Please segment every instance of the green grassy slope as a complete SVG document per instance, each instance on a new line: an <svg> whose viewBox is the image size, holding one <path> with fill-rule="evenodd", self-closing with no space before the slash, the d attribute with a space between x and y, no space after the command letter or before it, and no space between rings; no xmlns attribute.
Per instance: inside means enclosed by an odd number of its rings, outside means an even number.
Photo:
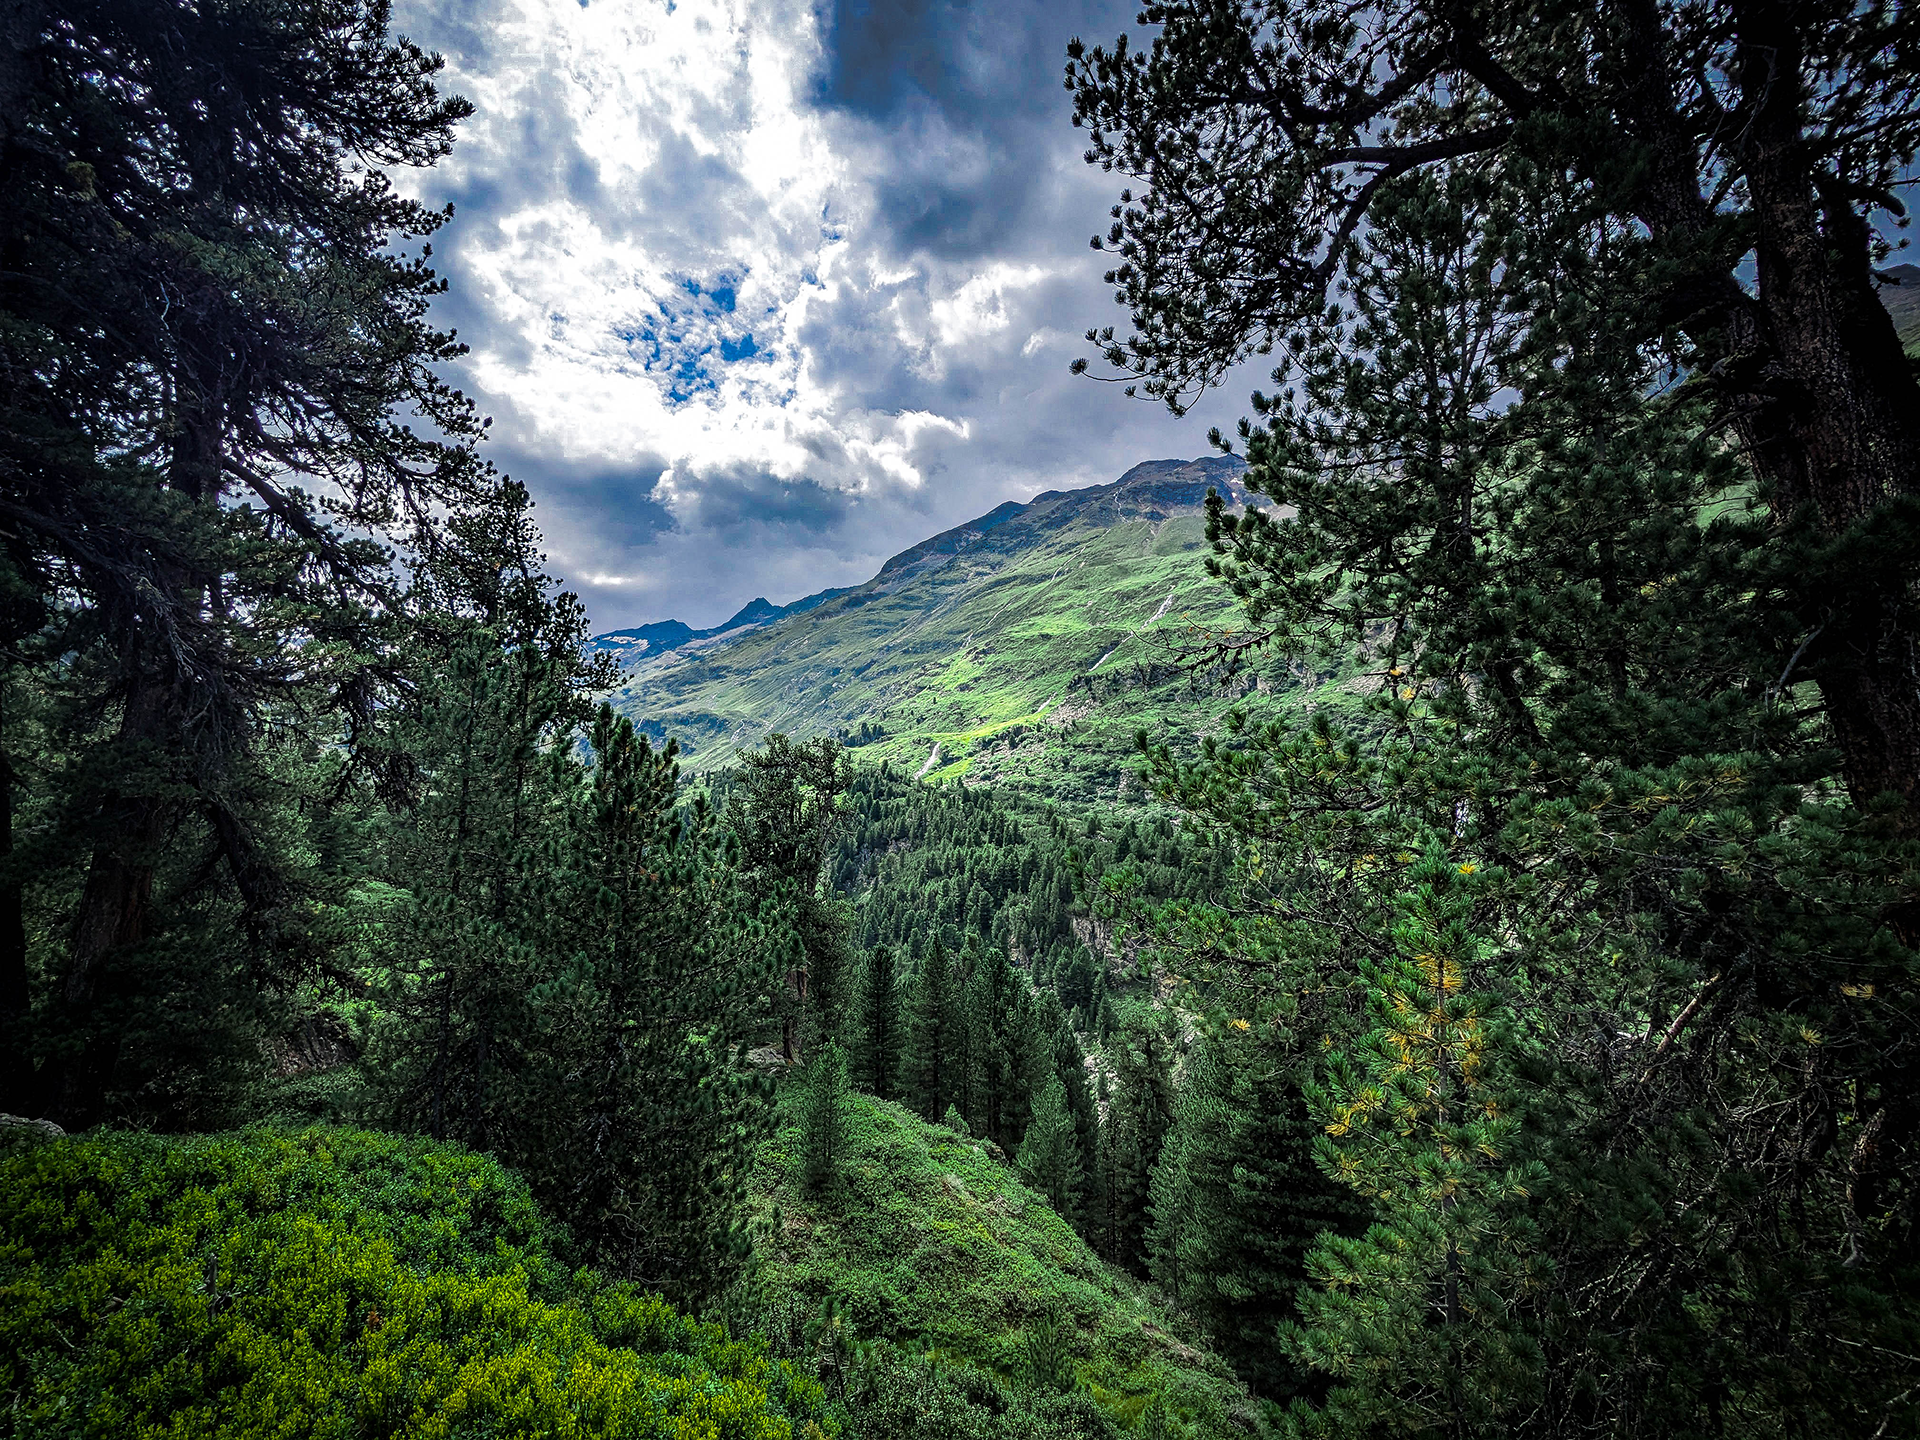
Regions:
<svg viewBox="0 0 1920 1440"><path fill-rule="evenodd" d="M1156 1392L1198 1437L1240 1432L1254 1415L1254 1405L1228 1367L1142 1285L1098 1259L1074 1230L976 1141L923 1121L902 1106L855 1095L848 1178L840 1193L817 1200L800 1195L793 1182L799 1142L796 1086L782 1100L779 1126L758 1157L752 1203L762 1226L769 1230L758 1278L776 1304L784 1297L814 1312L831 1295L858 1336L920 1346L1007 1375L1017 1374L1026 1326L1054 1306L1069 1319L1079 1384L1117 1421L1130 1426Z"/></svg>
<svg viewBox="0 0 1920 1440"><path fill-rule="evenodd" d="M1909 263L1891 267L1887 273L1899 280L1897 285L1884 285L1879 290L1879 296L1893 318L1898 336L1909 355L1920 357L1920 267Z"/></svg>
<svg viewBox="0 0 1920 1440"><path fill-rule="evenodd" d="M1180 706L1183 727L1197 723L1186 684L1146 667L1165 664L1186 627L1231 627L1237 613L1230 596L1204 574L1203 496L1210 485L1226 489L1241 467L1235 459L1147 462L1110 485L1041 496L1024 506L1010 505L896 556L873 580L806 613L757 629L691 646L635 667L612 700L652 733L679 737L691 772L720 767L776 730L799 738L876 724L886 737L855 752L864 761L887 760L911 773L1063 791L1089 799L1122 787L1136 726L1156 723L1155 697Z"/></svg>

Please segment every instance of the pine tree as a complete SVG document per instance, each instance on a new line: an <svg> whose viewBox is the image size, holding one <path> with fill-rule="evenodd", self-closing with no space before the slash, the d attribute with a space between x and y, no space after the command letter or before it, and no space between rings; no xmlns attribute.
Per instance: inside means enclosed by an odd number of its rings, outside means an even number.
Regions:
<svg viewBox="0 0 1920 1440"><path fill-rule="evenodd" d="M1115 1039L1116 1082L1103 1129L1109 1259L1141 1274L1148 1266L1147 1234L1150 1216L1150 1186L1173 1118L1173 1022L1168 1014L1142 1002L1130 1002L1122 1011Z"/></svg>
<svg viewBox="0 0 1920 1440"><path fill-rule="evenodd" d="M967 1097L973 1104L969 1112L978 1132L1009 1150L1017 1145L1025 1126L1034 1066L1029 996L1004 951L996 950L983 956L971 951L966 993L971 1079Z"/></svg>
<svg viewBox="0 0 1920 1440"><path fill-rule="evenodd" d="M882 943L869 953L859 985L859 1039L854 1068L860 1083L879 1099L893 1099L898 1086L902 1064L902 1006L897 987L894 953L891 947Z"/></svg>
<svg viewBox="0 0 1920 1440"><path fill-rule="evenodd" d="M922 1116L930 1120L942 1117L957 1097L955 1070L957 1046L955 1032L961 1020L952 986L952 969L946 953L937 936L919 966L909 1003L905 1053L907 1102Z"/></svg>
<svg viewBox="0 0 1920 1440"><path fill-rule="evenodd" d="M604 704L588 735L594 767L568 807L566 827L549 852L537 912L543 978L529 993L524 1080L492 1137L495 1152L529 1178L539 1199L562 1214L600 1269L692 1302L702 1302L728 1283L750 1251L741 1211L749 1155L765 1118L769 1086L748 1070L745 1051L770 1017L759 1008L777 973L799 950L788 912L741 870L728 834L701 798L679 811L673 743L658 751Z"/></svg>
<svg viewBox="0 0 1920 1440"><path fill-rule="evenodd" d="M1473 891L1492 877L1451 859L1436 839L1410 870L1388 957L1362 965L1376 1026L1353 1054L1333 1057L1326 1082L1307 1087L1323 1167L1371 1202L1375 1222L1360 1236L1324 1233L1307 1258L1316 1285L1301 1293L1301 1319L1283 1327L1285 1345L1296 1358L1337 1378L1328 1406L1333 1415L1367 1415L1400 1410L1409 1400L1460 1434L1497 1433L1515 1404L1539 1393L1541 1348L1522 1318L1543 1270L1531 1256L1533 1198L1546 1188L1547 1168L1522 1150L1523 1108L1507 1077L1511 1062L1502 999L1479 986L1494 948L1473 926Z"/></svg>
<svg viewBox="0 0 1920 1440"><path fill-rule="evenodd" d="M476 454L483 420L434 370L463 349L428 319L439 284L420 247L445 218L388 178L392 167L433 165L471 105L435 93L439 59L390 34L384 0L345 0L330 6L22 5L8 11L0 104L0 252L0 495L8 536L0 572L0 661L92 713L60 770L65 851L85 855L84 873L45 924L61 941L46 963L48 1034L31 1096L7 1101L83 1126L101 1119L126 1050L117 1028L159 1019L140 995L141 979L158 963L186 995L203 960L206 1004L174 1013L166 1029L257 1007L337 960L312 953L327 902L285 802L287 775L316 769L280 740L295 729L342 768L301 804L309 819L337 804L365 773L360 743L407 688L401 653L415 615L405 569L465 543L451 521L498 498L503 485ZM9 912L0 930L0 1034L26 1023L25 954ZM228 989L229 961L237 966L251 999Z"/></svg>
<svg viewBox="0 0 1920 1440"><path fill-rule="evenodd" d="M846 1054L837 1042L831 1041L819 1048L809 1065L801 1109L801 1178L805 1189L818 1195L838 1186L844 1174L849 1123L848 1107L849 1089Z"/></svg>
<svg viewBox="0 0 1920 1440"><path fill-rule="evenodd" d="M838 742L823 736L797 746L778 733L769 736L764 748L744 756L727 809L727 819L741 843L744 862L766 886L782 889L802 947L781 994L782 1046L789 1063L801 1060L803 1038L808 1029L828 1038L838 1035L848 1004L847 990L851 975L849 927L843 903L821 890L827 854L844 818L842 800L848 777L846 757Z"/></svg>
<svg viewBox="0 0 1920 1440"><path fill-rule="evenodd" d="M1285 1401L1299 1386L1300 1372L1279 1347L1280 1325L1295 1316L1294 1294L1307 1277L1305 1259L1323 1231L1357 1233L1367 1212L1350 1188L1326 1178L1315 1159L1316 1136L1295 1072L1304 1062L1268 1027L1237 1019L1203 1040L1190 1059L1176 1104L1175 1123L1151 1182L1151 1273L1209 1332L1218 1348L1258 1393Z"/></svg>
<svg viewBox="0 0 1920 1440"><path fill-rule="evenodd" d="M1021 1345L1021 1380L1035 1389L1057 1393L1073 1390L1077 1381L1071 1348L1073 1329L1072 1322L1061 1307L1054 1305L1043 1311L1028 1327Z"/></svg>
<svg viewBox="0 0 1920 1440"><path fill-rule="evenodd" d="M1084 1177L1091 1177L1095 1165L1099 1128L1099 1115L1092 1084L1089 1080L1085 1055L1057 994L1050 990L1041 992L1036 1001L1036 1028L1042 1038L1036 1052L1042 1057L1041 1070L1050 1062L1052 1076L1061 1083L1075 1134L1076 1154ZM1079 1206L1072 1212L1062 1212L1079 1225L1087 1196L1087 1183L1083 1183Z"/></svg>
<svg viewBox="0 0 1920 1440"><path fill-rule="evenodd" d="M1031 1119L1015 1160L1024 1180L1047 1198L1054 1211L1072 1222L1081 1209L1086 1178L1080 1155L1080 1146L1064 1088L1057 1077L1049 1077L1034 1102Z"/></svg>

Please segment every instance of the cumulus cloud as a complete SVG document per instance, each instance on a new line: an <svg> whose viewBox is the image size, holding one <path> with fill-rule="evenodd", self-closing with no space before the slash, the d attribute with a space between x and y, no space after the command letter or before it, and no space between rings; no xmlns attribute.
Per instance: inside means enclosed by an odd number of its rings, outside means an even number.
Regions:
<svg viewBox="0 0 1920 1440"><path fill-rule="evenodd" d="M1132 5L772 3L724 0L401 0L395 27L448 57L447 83L478 107L450 161L412 182L425 197L457 206L436 253L451 286L442 313L472 348L461 379L496 417L501 462L535 491L553 565L604 629L669 616L710 624L759 593L779 601L868 577L888 554L1009 498L1108 479L1140 458L1201 452L1206 424L1234 413L1232 401L1182 422L1065 373L1085 327L1115 318L1084 237L1103 220L1109 181L1082 165L1058 76L1066 37L1124 29Z"/></svg>

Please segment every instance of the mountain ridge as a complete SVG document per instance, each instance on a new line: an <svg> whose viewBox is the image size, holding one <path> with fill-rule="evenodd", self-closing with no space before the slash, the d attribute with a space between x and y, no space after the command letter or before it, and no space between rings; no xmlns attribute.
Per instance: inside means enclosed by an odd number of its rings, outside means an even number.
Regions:
<svg viewBox="0 0 1920 1440"><path fill-rule="evenodd" d="M789 615L802 613L850 591L853 587L839 587L819 591L783 606L774 605L763 596L753 599L720 625L698 630L677 619L653 622L623 630L600 633L589 638L585 647L589 654L612 653L624 666L644 656L656 656L694 642L718 637L735 630L767 624Z"/></svg>
<svg viewBox="0 0 1920 1440"><path fill-rule="evenodd" d="M1112 482L1011 501L898 552L865 584L784 608L770 618L637 658L610 699L651 735L676 737L691 772L723 767L771 733L843 735L868 758L893 762L930 778L1024 784L1053 791L1068 771L1079 777L1064 787L1079 796L1126 788L1130 753L1144 691L1192 685L1175 661L1180 630L1231 626L1239 614L1230 594L1206 575L1203 501L1210 488L1237 506L1247 502L1237 456L1143 461Z"/></svg>
<svg viewBox="0 0 1920 1440"><path fill-rule="evenodd" d="M888 558L866 584L870 586L888 574L920 563L935 555L959 553L972 540L1037 507L1063 501L1088 503L1160 481L1170 467L1176 471L1199 470L1202 478L1170 481L1157 487L1163 501L1178 505L1202 504L1206 490L1224 482L1236 504L1245 498L1236 481L1246 465L1238 456L1202 456L1192 460L1162 459L1139 462L1114 481L1070 490L1046 490L1025 501L1005 501L983 515L949 528ZM824 589L783 605L774 605L764 596L751 600L730 618L713 627L697 629L675 618L593 635L586 644L590 653L610 651L627 663L645 656L654 657L694 641L711 639L745 627L769 624L790 615L802 614L865 587L858 585Z"/></svg>

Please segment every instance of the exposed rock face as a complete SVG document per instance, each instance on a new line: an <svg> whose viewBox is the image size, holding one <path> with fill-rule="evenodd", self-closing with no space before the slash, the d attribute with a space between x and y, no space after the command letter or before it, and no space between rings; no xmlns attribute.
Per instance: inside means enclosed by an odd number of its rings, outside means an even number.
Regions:
<svg viewBox="0 0 1920 1440"><path fill-rule="evenodd" d="M10 1114L0 1113L0 1133L34 1133L49 1138L63 1138L66 1133L60 1126L49 1120L23 1117Z"/></svg>

